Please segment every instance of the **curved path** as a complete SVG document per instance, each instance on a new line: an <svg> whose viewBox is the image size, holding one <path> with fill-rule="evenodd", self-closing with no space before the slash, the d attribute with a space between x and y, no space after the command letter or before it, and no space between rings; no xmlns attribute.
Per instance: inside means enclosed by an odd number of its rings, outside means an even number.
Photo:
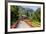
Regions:
<svg viewBox="0 0 46 34"><path fill-rule="evenodd" d="M29 26L26 22L22 21L21 20L18 24L17 28L30 28L32 26Z"/></svg>

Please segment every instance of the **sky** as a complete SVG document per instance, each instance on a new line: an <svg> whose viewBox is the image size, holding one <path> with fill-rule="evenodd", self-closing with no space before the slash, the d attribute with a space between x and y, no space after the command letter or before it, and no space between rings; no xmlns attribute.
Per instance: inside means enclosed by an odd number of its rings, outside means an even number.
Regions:
<svg viewBox="0 0 46 34"><path fill-rule="evenodd" d="M34 10L34 11L39 8L41 7L39 6L22 6L25 8L29 8Z"/></svg>

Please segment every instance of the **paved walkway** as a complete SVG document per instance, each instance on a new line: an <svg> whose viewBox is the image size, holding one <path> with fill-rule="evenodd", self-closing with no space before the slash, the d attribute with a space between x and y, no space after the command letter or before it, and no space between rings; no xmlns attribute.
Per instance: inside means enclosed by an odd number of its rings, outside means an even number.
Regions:
<svg viewBox="0 0 46 34"><path fill-rule="evenodd" d="M32 26L29 26L26 22L22 21L21 20L18 24L17 28L30 28Z"/></svg>

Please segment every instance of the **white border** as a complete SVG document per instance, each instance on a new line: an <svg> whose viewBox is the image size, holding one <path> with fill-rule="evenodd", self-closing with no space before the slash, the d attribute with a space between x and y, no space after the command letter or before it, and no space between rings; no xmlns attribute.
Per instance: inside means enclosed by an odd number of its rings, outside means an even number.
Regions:
<svg viewBox="0 0 46 34"><path fill-rule="evenodd" d="M30 31L37 30L43 30L43 5L41 4L32 4L20 3L8 3L8 32L11 32L16 31L14 32L21 31L29 31L32 30ZM41 27L33 28L25 28L15 29L11 29L10 26L10 5L14 5L25 6L41 6Z"/></svg>

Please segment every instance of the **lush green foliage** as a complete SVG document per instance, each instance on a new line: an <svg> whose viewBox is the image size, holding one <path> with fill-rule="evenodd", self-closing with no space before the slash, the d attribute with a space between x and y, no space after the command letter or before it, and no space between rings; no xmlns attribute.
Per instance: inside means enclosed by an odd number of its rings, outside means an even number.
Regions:
<svg viewBox="0 0 46 34"><path fill-rule="evenodd" d="M13 22L17 20L18 18L18 13L19 15L18 10L19 10L18 7L19 6L11 5L11 22Z"/></svg>
<svg viewBox="0 0 46 34"><path fill-rule="evenodd" d="M33 20L35 20L39 22L41 21L41 9L39 7L34 13L34 15L32 12L32 16Z"/></svg>

